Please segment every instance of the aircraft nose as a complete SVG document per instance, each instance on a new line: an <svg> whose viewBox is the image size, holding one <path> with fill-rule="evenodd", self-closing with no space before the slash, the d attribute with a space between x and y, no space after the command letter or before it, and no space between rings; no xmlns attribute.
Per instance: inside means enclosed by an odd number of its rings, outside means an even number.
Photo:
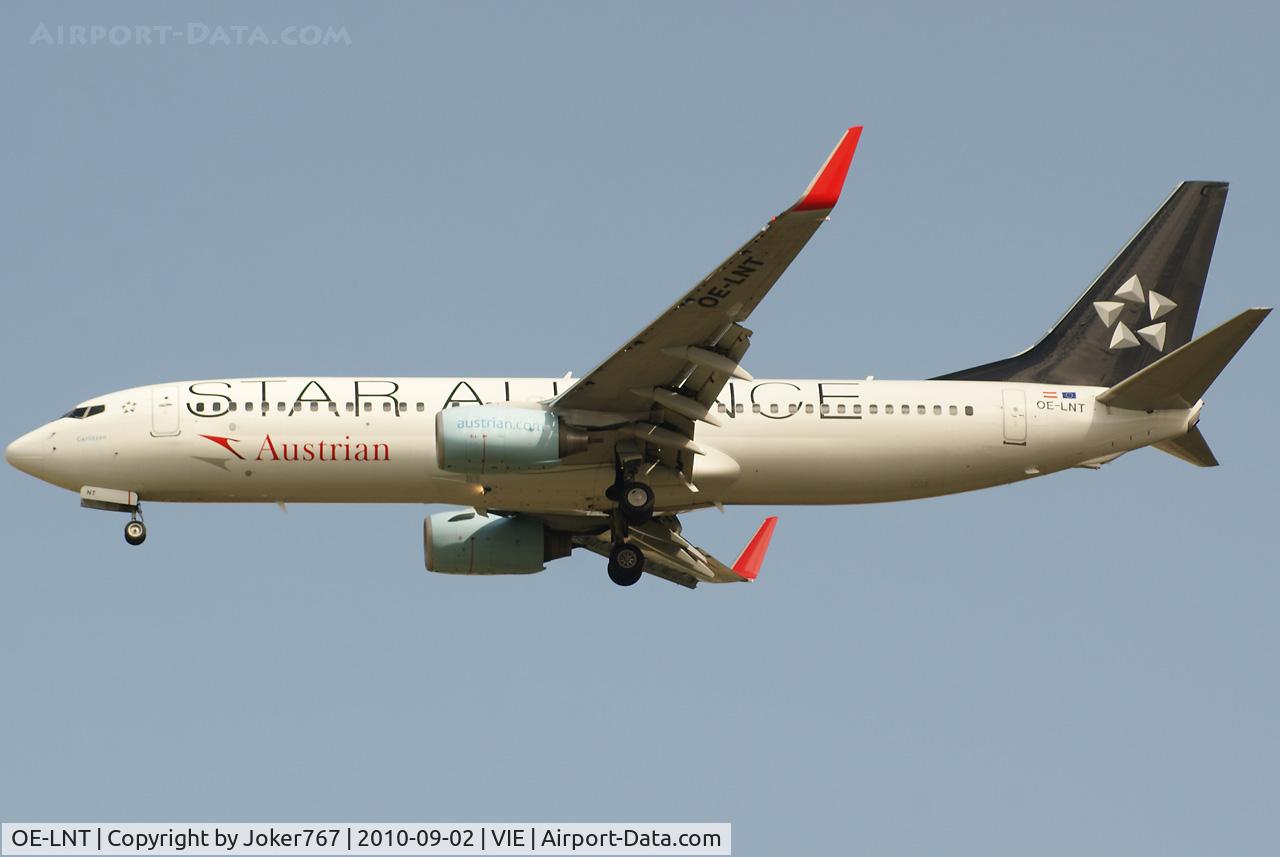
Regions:
<svg viewBox="0 0 1280 857"><path fill-rule="evenodd" d="M44 459L44 447L40 430L29 433L19 438L8 445L5 451L5 460L14 467L24 472L32 473L34 468Z"/></svg>

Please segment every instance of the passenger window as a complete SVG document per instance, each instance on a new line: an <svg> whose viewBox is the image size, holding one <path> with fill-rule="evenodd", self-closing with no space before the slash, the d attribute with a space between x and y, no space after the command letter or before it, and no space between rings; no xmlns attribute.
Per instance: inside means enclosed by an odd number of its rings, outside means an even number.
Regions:
<svg viewBox="0 0 1280 857"><path fill-rule="evenodd" d="M420 413L424 412L425 406L423 402L416 402L416 411ZM723 412L723 407L721 409Z"/></svg>
<svg viewBox="0 0 1280 857"><path fill-rule="evenodd" d="M942 415L942 409L940 405L935 404L933 407L933 415Z"/></svg>
<svg viewBox="0 0 1280 857"><path fill-rule="evenodd" d="M372 411L372 403L367 401L363 403L364 405L364 413L368 413Z"/></svg>
<svg viewBox="0 0 1280 857"><path fill-rule="evenodd" d="M904 415L910 415L910 406L906 404L902 404L900 408L900 412Z"/></svg>
<svg viewBox="0 0 1280 857"><path fill-rule="evenodd" d="M762 413L762 408L760 404L752 404L752 411L754 414L758 414Z"/></svg>
<svg viewBox="0 0 1280 857"><path fill-rule="evenodd" d="M813 404L805 404L805 410L806 414L812 414L814 411Z"/></svg>
<svg viewBox="0 0 1280 857"><path fill-rule="evenodd" d="M846 410L846 405L842 403L836 405L837 414L845 414Z"/></svg>
<svg viewBox="0 0 1280 857"><path fill-rule="evenodd" d="M917 405L917 415L924 415L926 412L926 407L923 405Z"/></svg>
<svg viewBox="0 0 1280 857"><path fill-rule="evenodd" d="M869 413L873 415L877 414L878 410L878 406L875 404L870 404L869 407Z"/></svg>
<svg viewBox="0 0 1280 857"><path fill-rule="evenodd" d="M383 409L384 413L389 413L391 410L391 402L383 402Z"/></svg>
<svg viewBox="0 0 1280 857"><path fill-rule="evenodd" d="M956 405L950 405L949 408L949 415L955 416L959 413Z"/></svg>
<svg viewBox="0 0 1280 857"><path fill-rule="evenodd" d="M779 407L776 403L769 405L770 414L777 414L779 411Z"/></svg>
<svg viewBox="0 0 1280 857"><path fill-rule="evenodd" d="M400 402L398 405L398 409L400 413L406 412L408 408L408 403L404 402Z"/></svg>
<svg viewBox="0 0 1280 857"><path fill-rule="evenodd" d="M973 406L965 406L965 416L971 416L974 414L974 410Z"/></svg>
<svg viewBox="0 0 1280 857"><path fill-rule="evenodd" d="M885 406L885 414L894 414L894 407L891 403Z"/></svg>
<svg viewBox="0 0 1280 857"><path fill-rule="evenodd" d="M229 405L229 410L232 412L236 412L238 407L237 403L233 401Z"/></svg>
<svg viewBox="0 0 1280 857"><path fill-rule="evenodd" d="M854 404L852 407L853 414L862 414L862 408L861 404Z"/></svg>
<svg viewBox="0 0 1280 857"><path fill-rule="evenodd" d="M286 408L286 404L283 402L277 402L277 412L284 412Z"/></svg>
<svg viewBox="0 0 1280 857"><path fill-rule="evenodd" d="M268 413L270 409L270 404L265 401L261 403L261 412L264 414Z"/></svg>
<svg viewBox="0 0 1280 857"><path fill-rule="evenodd" d="M202 413L205 409L205 405L202 401L195 404L195 410Z"/></svg>
<svg viewBox="0 0 1280 857"><path fill-rule="evenodd" d="M826 415L830 413L830 405L824 402L820 407L820 412L822 415Z"/></svg>
<svg viewBox="0 0 1280 857"><path fill-rule="evenodd" d="M745 409L744 405L740 403L735 405L735 412L739 414L744 413Z"/></svg>
<svg viewBox="0 0 1280 857"><path fill-rule="evenodd" d="M788 405L788 413L793 414L797 413L799 409L799 405L794 403Z"/></svg>
<svg viewBox="0 0 1280 857"><path fill-rule="evenodd" d="M345 403L345 410L348 414L354 412L354 404L349 401Z"/></svg>

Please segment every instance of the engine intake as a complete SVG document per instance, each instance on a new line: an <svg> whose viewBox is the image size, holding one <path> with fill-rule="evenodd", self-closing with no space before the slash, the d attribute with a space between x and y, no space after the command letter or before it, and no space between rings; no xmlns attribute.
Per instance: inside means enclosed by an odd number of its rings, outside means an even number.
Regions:
<svg viewBox="0 0 1280 857"><path fill-rule="evenodd" d="M476 405L447 408L436 414L436 447L437 463L442 470L476 474L512 472L541 469L555 466L561 459L587 449L587 432L567 426L556 415L544 410L494 405Z"/></svg>
<svg viewBox="0 0 1280 857"><path fill-rule="evenodd" d="M543 570L545 562L570 555L572 547L570 534L548 529L542 522L524 517L483 517L472 511L436 513L424 519L424 542L426 570L440 573L469 575L522 574L533 573Z"/></svg>

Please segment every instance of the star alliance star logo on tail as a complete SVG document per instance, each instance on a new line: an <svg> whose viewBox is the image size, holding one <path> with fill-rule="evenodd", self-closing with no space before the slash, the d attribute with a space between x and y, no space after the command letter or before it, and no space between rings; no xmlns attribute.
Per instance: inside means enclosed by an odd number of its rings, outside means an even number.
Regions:
<svg viewBox="0 0 1280 857"><path fill-rule="evenodd" d="M1167 333L1165 321L1157 321L1178 306L1174 301L1152 290L1145 292L1138 276L1134 274L1114 294L1118 300L1096 301L1093 305L1104 325L1109 329L1115 327L1108 348L1115 350L1137 347L1143 341L1158 351L1163 351ZM1119 319L1129 305L1137 305L1140 321L1144 305L1148 310L1151 323L1135 331Z"/></svg>

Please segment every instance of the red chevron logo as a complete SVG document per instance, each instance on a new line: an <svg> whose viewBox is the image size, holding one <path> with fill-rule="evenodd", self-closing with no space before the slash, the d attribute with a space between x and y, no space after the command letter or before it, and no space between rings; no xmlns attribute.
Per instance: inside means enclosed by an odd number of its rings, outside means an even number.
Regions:
<svg viewBox="0 0 1280 857"><path fill-rule="evenodd" d="M199 435L221 446L233 454L239 459L244 460L244 457L237 452L230 444L233 442L238 442L238 439L219 436L203 435Z"/></svg>

